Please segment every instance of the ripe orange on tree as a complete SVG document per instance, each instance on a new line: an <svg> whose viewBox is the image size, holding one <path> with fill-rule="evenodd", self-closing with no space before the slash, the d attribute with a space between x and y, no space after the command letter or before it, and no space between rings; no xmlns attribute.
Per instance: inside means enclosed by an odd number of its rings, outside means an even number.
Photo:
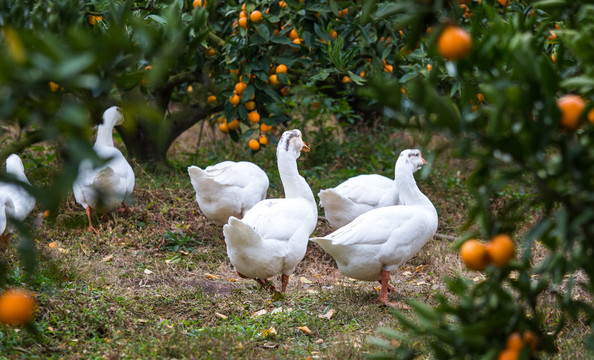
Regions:
<svg viewBox="0 0 594 360"><path fill-rule="evenodd" d="M334 39L336 39L338 35L337 31L335 30L334 29L331 33L331 37Z"/></svg>
<svg viewBox="0 0 594 360"><path fill-rule="evenodd" d="M289 38L292 40L298 39L299 37L299 36L296 30L294 29L292 29L289 34Z"/></svg>
<svg viewBox="0 0 594 360"><path fill-rule="evenodd" d="M484 244L478 240L473 239L465 242L460 249L460 253L463 261L468 267L474 270L482 271L488 266L489 262L489 258L487 250Z"/></svg>
<svg viewBox="0 0 594 360"><path fill-rule="evenodd" d="M351 78L350 77L345 75L344 77L343 75L342 81L343 83L347 83L351 82Z"/></svg>
<svg viewBox="0 0 594 360"><path fill-rule="evenodd" d="M103 19L102 16L98 15L90 15L88 18L88 20L89 24L93 26L95 25L97 21L101 21Z"/></svg>
<svg viewBox="0 0 594 360"><path fill-rule="evenodd" d="M250 20L255 23L259 23L262 19L262 14L260 11L256 10L250 14Z"/></svg>
<svg viewBox="0 0 594 360"><path fill-rule="evenodd" d="M12 288L4 291L0 296L0 322L12 326L24 325L28 323L32 320L35 309L35 302L31 295L26 291L22 289Z"/></svg>
<svg viewBox="0 0 594 360"><path fill-rule="evenodd" d="M225 122L219 124L219 130L224 133L229 133L230 130L228 124Z"/></svg>
<svg viewBox="0 0 594 360"><path fill-rule="evenodd" d="M286 73L287 71L287 66L283 64L279 64L276 68L276 72L277 74L280 73Z"/></svg>
<svg viewBox="0 0 594 360"><path fill-rule="evenodd" d="M267 145L269 144L269 140L267 136L265 134L261 134L263 135L260 135L258 140L261 145Z"/></svg>
<svg viewBox="0 0 594 360"><path fill-rule="evenodd" d="M250 111L252 112L248 113L248 120L252 123L258 123L260 120L260 116L258 112L256 111Z"/></svg>
<svg viewBox="0 0 594 360"><path fill-rule="evenodd" d="M255 151L259 150L260 146L260 143L255 139L251 139L250 141L249 139L248 145L251 150Z"/></svg>
<svg viewBox="0 0 594 360"><path fill-rule="evenodd" d="M287 6L286 2L281 0L280 2L279 0L279 7L282 8L286 7Z"/></svg>
<svg viewBox="0 0 594 360"><path fill-rule="evenodd" d="M557 105L561 112L561 123L562 127L571 130L576 130L579 126L579 120L583 111L585 107L585 103L583 99L577 95L573 95L569 94L561 97L557 100Z"/></svg>
<svg viewBox="0 0 594 360"><path fill-rule="evenodd" d="M295 40L294 38L292 42L297 45L300 45L301 44L301 40L300 38L296 38Z"/></svg>
<svg viewBox="0 0 594 360"><path fill-rule="evenodd" d="M233 119L232 121L227 124L230 131L231 130L236 130L238 129L240 124L238 120L239 119Z"/></svg>
<svg viewBox="0 0 594 360"><path fill-rule="evenodd" d="M465 30L456 26L450 25L445 28L440 35L437 42L437 49L440 55L449 60L458 60L463 58L468 55L472 47L472 39L469 33Z"/></svg>
<svg viewBox="0 0 594 360"><path fill-rule="evenodd" d="M269 76L269 80L272 85L275 85L280 84L280 80L279 82L277 75L275 74L273 74Z"/></svg>
<svg viewBox="0 0 594 360"><path fill-rule="evenodd" d="M236 84L234 89L236 94L241 95L247 87L247 83L241 81Z"/></svg>
<svg viewBox="0 0 594 360"><path fill-rule="evenodd" d="M199 6L203 6L206 7L207 5L206 1L204 1L204 4L202 0L194 0L192 4L193 6L193 8L195 8Z"/></svg>
<svg viewBox="0 0 594 360"><path fill-rule="evenodd" d="M499 4L500 4L504 7L505 7L510 4L508 3L511 1L507 0L497 0Z"/></svg>
<svg viewBox="0 0 594 360"><path fill-rule="evenodd" d="M286 86L280 89L280 93L284 96L286 96L288 93L287 87Z"/></svg>
<svg viewBox="0 0 594 360"><path fill-rule="evenodd" d="M233 94L235 95L230 96L229 101L234 106L240 103L240 98L237 94Z"/></svg>
<svg viewBox="0 0 594 360"><path fill-rule="evenodd" d="M56 83L52 81L51 81L47 84L49 84L50 90L52 92L56 92L58 91L60 87L59 84Z"/></svg>
<svg viewBox="0 0 594 360"><path fill-rule="evenodd" d="M509 262L515 255L515 246L513 240L509 236L504 234L501 234L494 237L486 246L487 251L490 259L493 264L498 267L502 267L506 266Z"/></svg>
<svg viewBox="0 0 594 360"><path fill-rule="evenodd" d="M256 106L255 102L253 101L249 101L245 103L245 106L248 111L254 110Z"/></svg>
<svg viewBox="0 0 594 360"><path fill-rule="evenodd" d="M264 123L261 123L260 128L261 132L266 133L268 133L272 128L273 127Z"/></svg>
<svg viewBox="0 0 594 360"><path fill-rule="evenodd" d="M209 95L207 99L207 103L209 104L213 104L216 103L216 96L214 95Z"/></svg>
<svg viewBox="0 0 594 360"><path fill-rule="evenodd" d="M238 21L239 26L245 29L246 27L247 29L247 18L245 17L240 17Z"/></svg>
<svg viewBox="0 0 594 360"><path fill-rule="evenodd" d="M513 332L513 333L509 335L507 340L506 342L506 346L507 350L510 350L518 352L521 351L522 347L523 347L524 343L521 336L518 332Z"/></svg>

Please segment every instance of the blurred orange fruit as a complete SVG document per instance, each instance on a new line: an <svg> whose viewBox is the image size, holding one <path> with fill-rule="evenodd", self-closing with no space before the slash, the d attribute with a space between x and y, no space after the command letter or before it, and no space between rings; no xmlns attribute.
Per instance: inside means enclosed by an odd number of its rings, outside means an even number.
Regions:
<svg viewBox="0 0 594 360"><path fill-rule="evenodd" d="M561 112L561 123L562 127L571 130L576 130L579 126L579 121L582 113L585 107L585 103L583 99L579 96L569 94L571 95L565 95L561 97L557 100L557 105Z"/></svg>
<svg viewBox="0 0 594 360"><path fill-rule="evenodd" d="M194 0L192 4L193 6L193 8L195 8L199 6L203 6L206 7L206 1L204 1L204 6L202 0Z"/></svg>
<svg viewBox="0 0 594 360"><path fill-rule="evenodd" d="M258 112L256 111L250 111L252 112L248 113L248 120L252 123L256 123L260 121L260 116Z"/></svg>
<svg viewBox="0 0 594 360"><path fill-rule="evenodd" d="M222 122L224 123L219 124L219 130L224 133L229 133L230 130L228 124L226 122Z"/></svg>
<svg viewBox="0 0 594 360"><path fill-rule="evenodd" d="M22 289L12 288L4 291L0 296L0 322L12 326L18 326L27 324L32 320L35 309L35 302L31 295L27 291Z"/></svg>
<svg viewBox="0 0 594 360"><path fill-rule="evenodd" d="M268 133L272 128L273 127L264 123L262 123L261 122L260 129L263 133Z"/></svg>
<svg viewBox="0 0 594 360"><path fill-rule="evenodd" d="M261 134L263 135L260 135L258 140L261 145L267 145L269 144L269 140L267 136L265 134Z"/></svg>
<svg viewBox="0 0 594 360"><path fill-rule="evenodd" d="M247 87L247 83L241 81L237 83L234 88L236 94L241 95Z"/></svg>
<svg viewBox="0 0 594 360"><path fill-rule="evenodd" d="M245 29L246 27L247 29L247 18L245 17L240 17L238 21L239 26Z"/></svg>
<svg viewBox="0 0 594 360"><path fill-rule="evenodd" d="M469 33L465 30L456 26L447 26L440 35L437 42L437 49L441 56L450 60L458 60L464 58L471 51L472 45L472 39Z"/></svg>
<svg viewBox="0 0 594 360"><path fill-rule="evenodd" d="M286 73L287 71L287 66L283 64L279 64L276 68L276 72L277 74L280 73Z"/></svg>
<svg viewBox="0 0 594 360"><path fill-rule="evenodd" d="M216 103L216 96L214 95L209 95L207 99L207 103L209 104L213 104Z"/></svg>
<svg viewBox="0 0 594 360"><path fill-rule="evenodd" d="M504 234L500 234L492 238L490 242L487 243L486 248L490 259L493 264L498 267L502 267L506 266L509 262L515 255L515 246L513 240L509 236Z"/></svg>
<svg viewBox="0 0 594 360"><path fill-rule="evenodd" d="M275 85L280 84L280 83L276 74L273 74L269 76L269 80L272 85Z"/></svg>
<svg viewBox="0 0 594 360"><path fill-rule="evenodd" d="M236 130L238 129L240 124L238 120L239 119L235 119L233 120L227 124L230 131L231 130Z"/></svg>
<svg viewBox="0 0 594 360"><path fill-rule="evenodd" d="M56 92L58 91L60 87L59 84L56 83L52 81L51 81L47 84L49 84L50 90L52 92Z"/></svg>
<svg viewBox="0 0 594 360"><path fill-rule="evenodd" d="M298 38L299 38L299 36L296 30L294 29L292 29L289 34L289 38L292 40L294 40Z"/></svg>
<svg viewBox="0 0 594 360"><path fill-rule="evenodd" d="M255 139L251 139L250 141L249 139L248 145L251 150L255 151L259 150L260 146L260 145L259 141Z"/></svg>
<svg viewBox="0 0 594 360"><path fill-rule="evenodd" d="M487 250L484 244L478 240L474 239L465 242L460 249L460 253L463 261L470 269L481 271L487 267L489 263L489 259Z"/></svg>
<svg viewBox="0 0 594 360"><path fill-rule="evenodd" d="M240 100L240 98L236 93L229 98L229 102L233 105L235 105L239 104Z"/></svg>
<svg viewBox="0 0 594 360"><path fill-rule="evenodd" d="M343 75L342 81L343 83L347 83L351 82L351 78L350 77L345 75L344 77Z"/></svg>
<svg viewBox="0 0 594 360"><path fill-rule="evenodd" d="M262 19L262 14L260 11L256 10L250 14L250 20L255 23L259 23Z"/></svg>
<svg viewBox="0 0 594 360"><path fill-rule="evenodd" d="M245 103L245 105L246 109L250 111L254 109L255 109L256 105L254 101L249 101Z"/></svg>

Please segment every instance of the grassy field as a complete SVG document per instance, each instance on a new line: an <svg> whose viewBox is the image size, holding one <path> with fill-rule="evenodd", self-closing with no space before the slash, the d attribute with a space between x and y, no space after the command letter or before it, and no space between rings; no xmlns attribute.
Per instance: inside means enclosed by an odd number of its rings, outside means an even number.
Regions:
<svg viewBox="0 0 594 360"><path fill-rule="evenodd" d="M332 259L314 244L310 244L307 254L292 277L285 297L274 297L251 280L239 279L227 258L221 227L211 224L200 212L185 168L190 165L206 166L226 159L254 161L266 171L270 179L269 197L283 196L276 167L274 145L252 157L245 144L235 144L206 127L199 141L200 130L196 127L182 137L170 151L171 172L153 173L135 165L137 179L131 211L93 218L99 234L85 232L86 215L71 195L60 207L60 213L49 219L42 218L43 209L36 207L28 220L34 228L39 257L38 272L25 284L26 276L18 261L16 243L0 256L10 263L8 278L11 286L25 286L34 292L39 305L31 331L0 327L0 357L13 359L58 358L73 359L166 358L233 359L358 359L377 350L368 342L369 336L381 336L377 329L384 327L400 329L390 310L375 303L380 284L356 281L341 275ZM449 141L424 134L363 127L356 132L347 130L340 145L312 131L305 131L304 139L313 150L299 160L300 173L308 180L314 194L359 173L377 173L393 177L394 163L401 149L418 147L430 162L416 177L420 188L434 202L440 217L438 233L456 236L472 199L463 185L472 171L472 161L457 160ZM461 275L480 282L482 274L465 270L449 241L435 238L391 278L398 291L390 296L391 301L419 300L431 305L435 303L434 294L445 291L444 276ZM577 323L569 325L558 344L560 352L551 359L590 358L579 338L589 330L585 324ZM55 163L51 161L26 169L32 183L41 185ZM327 234L331 230L321 217L314 235ZM527 224L531 220L536 214L527 214ZM553 302L548 310L555 314Z"/></svg>

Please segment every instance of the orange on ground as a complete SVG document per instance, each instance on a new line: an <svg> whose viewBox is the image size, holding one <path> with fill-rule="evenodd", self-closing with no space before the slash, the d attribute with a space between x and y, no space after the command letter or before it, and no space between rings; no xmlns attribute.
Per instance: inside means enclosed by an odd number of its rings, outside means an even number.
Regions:
<svg viewBox="0 0 594 360"><path fill-rule="evenodd" d="M60 87L59 84L56 83L52 81L51 82L50 80L49 85L51 92L56 92L58 91Z"/></svg>
<svg viewBox="0 0 594 360"><path fill-rule="evenodd" d="M28 292L22 289L12 288L4 291L0 296L0 322L12 326L17 326L27 324L32 320L35 309L35 301Z"/></svg>
<svg viewBox="0 0 594 360"><path fill-rule="evenodd" d="M258 123L260 120L260 116L258 112L256 111L250 111L252 112L248 113L248 120L252 123Z"/></svg>
<svg viewBox="0 0 594 360"><path fill-rule="evenodd" d="M576 130L579 126L579 121L582 113L585 107L585 103L583 99L579 96L569 94L571 95L565 95L561 97L557 100L557 105L561 112L561 123L562 127L571 130Z"/></svg>
<svg viewBox="0 0 594 360"><path fill-rule="evenodd" d="M465 242L461 247L460 252L462 259L466 265L470 268L474 270L482 271L487 267L489 263L489 259L487 250L484 244L478 240L474 239Z"/></svg>
<svg viewBox="0 0 594 360"><path fill-rule="evenodd" d="M273 127L264 123L262 123L261 122L260 129L263 133L268 133L272 128Z"/></svg>
<svg viewBox="0 0 594 360"><path fill-rule="evenodd" d="M261 145L267 145L269 144L269 140L267 136L265 134L261 134L263 135L260 135L258 140Z"/></svg>
<svg viewBox="0 0 594 360"><path fill-rule="evenodd" d="M214 95L209 95L207 99L207 103L210 104L214 104L216 101L216 96Z"/></svg>
<svg viewBox="0 0 594 360"><path fill-rule="evenodd" d="M235 105L239 104L240 100L240 98L236 93L229 98L229 102L233 105Z"/></svg>
<svg viewBox="0 0 594 360"><path fill-rule="evenodd" d="M272 85L275 85L280 84L280 83L276 74L273 74L269 76L269 80Z"/></svg>
<svg viewBox="0 0 594 360"><path fill-rule="evenodd" d="M283 64L279 64L276 68L276 72L277 74L280 73L286 73L287 71L287 66Z"/></svg>
<svg viewBox="0 0 594 360"><path fill-rule="evenodd" d="M504 350L500 352L497 358L497 360L517 360L519 356L519 352L514 351L510 350Z"/></svg>
<svg viewBox="0 0 594 360"><path fill-rule="evenodd" d="M247 18L243 17L241 18L239 18L238 22L239 26L245 29L246 27L247 29Z"/></svg>
<svg viewBox="0 0 594 360"><path fill-rule="evenodd" d="M249 101L245 103L245 105L246 109L250 111L254 109L255 109L256 105L254 101Z"/></svg>
<svg viewBox="0 0 594 360"><path fill-rule="evenodd" d="M224 133L229 133L230 130L228 124L226 122L222 122L224 123L219 124L219 130Z"/></svg>
<svg viewBox="0 0 594 360"><path fill-rule="evenodd" d="M228 123L228 126L229 130L236 130L238 129L240 124L238 120L239 119L235 119Z"/></svg>
<svg viewBox="0 0 594 360"><path fill-rule="evenodd" d="M250 14L250 20L255 23L259 23L262 19L262 14L260 11L256 10Z"/></svg>
<svg viewBox="0 0 594 360"><path fill-rule="evenodd" d="M471 51L472 45L472 39L469 33L465 30L456 26L447 26L440 35L437 42L437 49L440 55L450 60L458 60L464 58Z"/></svg>
<svg viewBox="0 0 594 360"><path fill-rule="evenodd" d="M237 83L234 88L236 94L237 94L241 95L247 87L247 83L241 81Z"/></svg>
<svg viewBox="0 0 594 360"><path fill-rule="evenodd" d="M50 242L48 245L48 247L52 249L56 247L57 245L57 243L55 242Z"/></svg>
<svg viewBox="0 0 594 360"><path fill-rule="evenodd" d="M249 148L254 151L260 150L259 149L260 147L260 143L255 139L251 139L248 143Z"/></svg>
<svg viewBox="0 0 594 360"><path fill-rule="evenodd" d="M492 238L488 244L487 242L486 248L492 263L498 267L502 267L506 266L509 262L515 255L515 246L513 240L509 236L504 234L500 234Z"/></svg>

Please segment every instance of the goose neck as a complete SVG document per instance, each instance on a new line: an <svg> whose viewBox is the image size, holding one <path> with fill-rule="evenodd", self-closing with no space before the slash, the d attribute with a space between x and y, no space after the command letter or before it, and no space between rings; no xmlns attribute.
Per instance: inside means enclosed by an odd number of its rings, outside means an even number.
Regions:
<svg viewBox="0 0 594 360"><path fill-rule="evenodd" d="M429 201L427 197L420 191L414 178L413 172L411 168L407 166L397 166L395 172L395 181L397 185L400 195L406 205L425 205Z"/></svg>
<svg viewBox="0 0 594 360"><path fill-rule="evenodd" d="M311 189L303 177L299 175L296 159L290 156L289 154L279 153L278 156L278 167L286 198L305 198L315 203L315 200Z"/></svg>
<svg viewBox="0 0 594 360"><path fill-rule="evenodd" d="M113 126L103 125L103 124L98 126L97 134L97 138L95 144L96 145L109 146L113 146L113 138L112 134L113 130Z"/></svg>

